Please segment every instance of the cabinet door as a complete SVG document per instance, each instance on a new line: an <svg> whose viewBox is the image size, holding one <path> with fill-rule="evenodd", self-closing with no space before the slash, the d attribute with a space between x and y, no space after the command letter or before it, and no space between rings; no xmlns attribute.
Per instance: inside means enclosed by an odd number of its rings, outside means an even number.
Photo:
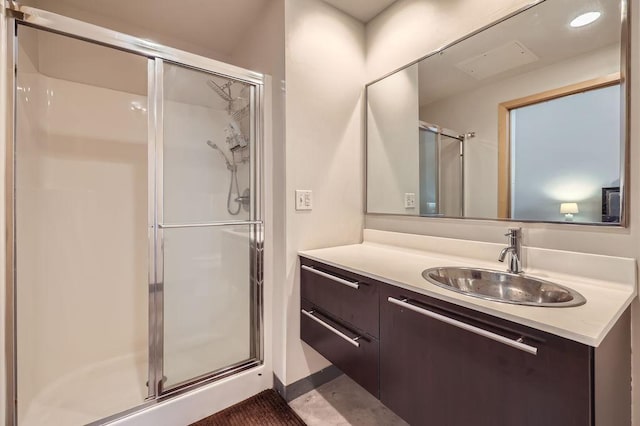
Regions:
<svg viewBox="0 0 640 426"><path fill-rule="evenodd" d="M382 402L412 425L473 426L553 426L590 425L592 414L590 402L592 349L587 346L491 317L394 287L380 286L380 395ZM492 339L497 336L514 341L522 337L523 343L537 349L537 355ZM419 309L412 309L394 302L401 301ZM454 320L454 324L444 322L438 315ZM435 319L424 312L432 312L437 314ZM458 326L471 325L471 329ZM490 333L484 335L479 329Z"/></svg>

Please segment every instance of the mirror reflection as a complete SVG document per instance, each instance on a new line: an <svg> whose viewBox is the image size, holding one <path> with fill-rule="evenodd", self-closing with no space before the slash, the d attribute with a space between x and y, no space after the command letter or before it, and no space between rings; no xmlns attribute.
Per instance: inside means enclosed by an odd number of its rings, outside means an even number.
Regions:
<svg viewBox="0 0 640 426"><path fill-rule="evenodd" d="M443 217L461 217L539 221L620 224L621 215L625 136L622 131L625 98L621 77L621 3L617 1L547 0L367 86L367 212Z"/></svg>

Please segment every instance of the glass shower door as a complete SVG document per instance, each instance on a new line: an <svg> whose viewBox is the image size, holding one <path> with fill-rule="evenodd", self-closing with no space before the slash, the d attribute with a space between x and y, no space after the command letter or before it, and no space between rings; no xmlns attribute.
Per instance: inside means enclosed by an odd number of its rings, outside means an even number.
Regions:
<svg viewBox="0 0 640 426"><path fill-rule="evenodd" d="M220 373L258 358L256 340L255 244L259 223L257 219L254 142L256 86L230 78L168 63L159 62L157 69L162 88L161 104L162 131L160 156L158 224L163 249L160 255L163 315L162 336L162 376L161 392L177 388L209 375Z"/></svg>
<svg viewBox="0 0 640 426"><path fill-rule="evenodd" d="M17 423L22 426L87 424L142 404L148 392L145 385L148 366L148 273L150 260L147 255L148 143L148 99L147 82L149 58L24 25L16 27L15 134L14 169L15 243L16 375Z"/></svg>
<svg viewBox="0 0 640 426"><path fill-rule="evenodd" d="M462 179L463 173L462 169L463 165L461 158L461 141L454 137L449 136L445 134L440 134L439 149L440 177L440 211L443 215L452 217L463 216L463 183Z"/></svg>
<svg viewBox="0 0 640 426"><path fill-rule="evenodd" d="M435 215L439 213L439 187L438 134L429 129L420 127L419 132L419 161L420 215L426 216L431 215Z"/></svg>
<svg viewBox="0 0 640 426"><path fill-rule="evenodd" d="M442 133L437 126L426 125L419 127L419 146L420 214L424 216L446 216L455 217L464 215L463 208L464 204L463 195L463 162L462 139Z"/></svg>
<svg viewBox="0 0 640 426"><path fill-rule="evenodd" d="M7 396L7 422L22 426L103 424L157 404L175 391L194 388L261 364L262 356L261 305L262 256L261 165L262 94L265 80L261 74L35 9L7 15L8 60L8 105L14 120L8 120L7 160Z"/></svg>

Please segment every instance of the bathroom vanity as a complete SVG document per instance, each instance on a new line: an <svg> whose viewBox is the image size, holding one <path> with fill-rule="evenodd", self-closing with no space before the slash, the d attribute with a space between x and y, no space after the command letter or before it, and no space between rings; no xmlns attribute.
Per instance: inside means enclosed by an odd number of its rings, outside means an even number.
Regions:
<svg viewBox="0 0 640 426"><path fill-rule="evenodd" d="M636 294L636 260L526 247L521 257L518 230L510 230L509 246L476 242L365 230L362 244L301 252L301 338L412 425L589 425L608 426L631 425L630 375L630 304ZM578 19L585 11L584 2L538 2L366 84L365 210L369 226L389 229L386 215L418 216L423 219L396 222L395 229L418 229L420 222L438 226L443 217L626 226L628 213L623 202L629 177L629 133L623 123L628 122L628 50L627 3L601 1L592 26ZM555 307L513 305L454 292L476 286L480 273L456 284L427 281L433 272L492 270L520 272L522 259L525 274L576 291L575 297L564 294L536 293ZM521 289L506 285L492 289L498 298ZM522 276L489 273L502 286L501 278L518 281ZM566 296L571 307L553 303ZM499 252L501 261L511 253L509 265L497 262ZM608 131L599 121L611 124Z"/></svg>
<svg viewBox="0 0 640 426"><path fill-rule="evenodd" d="M635 294L635 260L525 248L526 273L557 282L582 293L588 301L582 306L563 308L520 306L484 300L442 289L423 279L419 271L430 267L463 265L499 269L494 259L499 244L493 244L365 230L365 242L361 244L301 252L301 338L396 413L412 425L630 425L630 319L628 307ZM607 262L610 278L606 283L598 273Z"/></svg>

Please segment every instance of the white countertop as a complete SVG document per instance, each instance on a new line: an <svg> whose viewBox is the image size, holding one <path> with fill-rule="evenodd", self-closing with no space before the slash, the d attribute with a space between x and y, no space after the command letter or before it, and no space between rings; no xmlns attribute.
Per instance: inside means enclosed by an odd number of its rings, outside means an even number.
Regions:
<svg viewBox="0 0 640 426"><path fill-rule="evenodd" d="M442 266L463 266L504 270L506 266L495 259L503 245L369 230L365 230L365 242L358 244L305 251L299 252L302 256L419 293L524 325L595 347L599 345L618 319L636 296L636 267L634 259L523 247L524 273L564 285L579 292L588 300L583 306L561 308L525 306L489 301L441 288L425 280L421 274L424 269Z"/></svg>

